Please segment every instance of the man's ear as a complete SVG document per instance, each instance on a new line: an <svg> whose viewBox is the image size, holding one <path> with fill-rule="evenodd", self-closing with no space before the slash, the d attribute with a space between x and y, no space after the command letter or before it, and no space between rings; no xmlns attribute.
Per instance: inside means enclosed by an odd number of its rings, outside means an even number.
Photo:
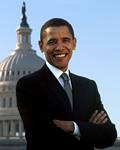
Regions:
<svg viewBox="0 0 120 150"><path fill-rule="evenodd" d="M77 49L76 48L77 39L75 37L74 39L73 43L74 41L73 46L73 50Z"/></svg>
<svg viewBox="0 0 120 150"><path fill-rule="evenodd" d="M38 43L38 44L41 51L42 53L43 51L43 44L40 40Z"/></svg>

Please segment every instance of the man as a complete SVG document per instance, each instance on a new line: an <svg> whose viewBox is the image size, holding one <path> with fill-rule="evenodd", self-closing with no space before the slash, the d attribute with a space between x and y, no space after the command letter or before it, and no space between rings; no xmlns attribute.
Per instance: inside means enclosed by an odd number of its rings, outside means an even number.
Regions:
<svg viewBox="0 0 120 150"><path fill-rule="evenodd" d="M45 55L46 61L45 65L39 70L31 74L24 77L19 80L16 87L17 103L20 114L23 121L24 126L26 135L27 145L27 150L44 149L48 148L54 150L65 148L75 149L84 150L93 150L95 146L98 148L103 148L108 147L113 145L117 136L115 125L111 121L109 117L102 104L98 90L95 82L94 81L84 77L81 77L70 72L68 64L72 56L72 54L76 46L76 40L73 29L70 23L63 19L59 18L54 18L49 20L42 26L41 31L39 44L40 48ZM68 82L66 85L65 80L62 74L67 73Z"/></svg>

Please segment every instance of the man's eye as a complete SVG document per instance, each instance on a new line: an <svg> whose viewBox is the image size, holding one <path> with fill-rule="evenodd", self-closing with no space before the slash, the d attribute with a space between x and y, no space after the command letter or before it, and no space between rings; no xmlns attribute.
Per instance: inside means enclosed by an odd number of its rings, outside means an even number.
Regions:
<svg viewBox="0 0 120 150"><path fill-rule="evenodd" d="M56 43L56 41L54 40L50 40L50 42L49 40L47 44L51 45Z"/></svg>
<svg viewBox="0 0 120 150"><path fill-rule="evenodd" d="M66 38L65 37L64 42L70 42L70 39Z"/></svg>

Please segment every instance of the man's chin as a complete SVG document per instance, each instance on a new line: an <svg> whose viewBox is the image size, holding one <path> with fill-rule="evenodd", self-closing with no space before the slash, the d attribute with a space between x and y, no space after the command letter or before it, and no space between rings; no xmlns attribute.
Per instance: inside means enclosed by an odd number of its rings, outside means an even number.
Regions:
<svg viewBox="0 0 120 150"><path fill-rule="evenodd" d="M62 65L56 65L54 66L62 71L66 71L67 67L68 66Z"/></svg>

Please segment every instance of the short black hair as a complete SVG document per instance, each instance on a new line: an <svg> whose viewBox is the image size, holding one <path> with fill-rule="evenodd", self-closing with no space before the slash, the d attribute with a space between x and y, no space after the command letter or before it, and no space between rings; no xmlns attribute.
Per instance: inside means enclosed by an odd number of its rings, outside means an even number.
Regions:
<svg viewBox="0 0 120 150"><path fill-rule="evenodd" d="M69 31L74 39L74 31L72 26L69 22L64 19L60 18L53 18L49 20L42 25L40 33L40 38L41 42L43 38L43 34L46 28L51 27L56 27L63 26L67 26L69 30Z"/></svg>

